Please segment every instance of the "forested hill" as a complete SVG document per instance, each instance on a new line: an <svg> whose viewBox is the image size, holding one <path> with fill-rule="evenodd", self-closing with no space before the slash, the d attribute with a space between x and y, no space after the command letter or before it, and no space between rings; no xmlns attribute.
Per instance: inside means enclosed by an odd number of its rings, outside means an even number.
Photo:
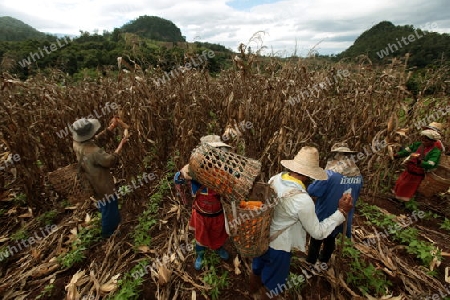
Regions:
<svg viewBox="0 0 450 300"><path fill-rule="evenodd" d="M181 31L172 21L155 16L141 16L125 24L121 27L114 30L117 32L122 32L133 33L141 37L157 41L170 42L185 42L185 38L182 36ZM48 35L39 31L27 24L17 19L7 16L0 17L0 41L14 41L37 40L47 38Z"/></svg>
<svg viewBox="0 0 450 300"><path fill-rule="evenodd" d="M22 41L30 39L42 39L46 38L46 34L42 33L30 26L21 21L11 17L7 16L2 16L4 17L0 17L0 41Z"/></svg>
<svg viewBox="0 0 450 300"><path fill-rule="evenodd" d="M121 27L121 31L125 32L134 33L139 36L147 38L153 40L169 42L185 42L185 38L182 36L181 31L174 23L168 20L155 16L141 16L135 20L129 22Z"/></svg>
<svg viewBox="0 0 450 300"><path fill-rule="evenodd" d="M411 25L397 26L387 21L383 21L361 34L355 41L353 45L343 52L338 55L337 58L354 57L362 54L366 55L374 62L389 62L392 57L403 57L406 53L410 53L409 65L421 68L439 61L443 58L447 61L450 57L450 34L441 34L434 32L438 27L437 23L426 24L423 28L415 28Z"/></svg>
<svg viewBox="0 0 450 300"><path fill-rule="evenodd" d="M102 73L105 69L117 71L117 58L122 57L139 62L142 69L151 69L155 68L169 73L174 67L185 64L185 57L196 57L206 50L214 51L214 56L209 58L207 64L199 66L208 70L212 73L217 73L231 65L231 57L232 51L221 45L204 42L187 43L180 30L173 22L157 17L142 16L110 32L105 31L101 34L80 31L80 35L72 39L68 37L58 37L46 34L42 40L38 35L20 41L19 35L10 37L7 41L0 41L0 73L9 72L23 79L42 70L50 68L56 68L78 79L83 78L87 74L94 76ZM3 20L10 20L9 27L21 21L11 18Z"/></svg>

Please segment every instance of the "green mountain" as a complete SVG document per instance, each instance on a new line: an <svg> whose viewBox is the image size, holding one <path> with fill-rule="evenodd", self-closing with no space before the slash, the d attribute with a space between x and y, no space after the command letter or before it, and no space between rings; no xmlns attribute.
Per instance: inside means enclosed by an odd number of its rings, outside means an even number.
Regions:
<svg viewBox="0 0 450 300"><path fill-rule="evenodd" d="M8 16L0 17L0 41L22 41L32 39L45 39L47 34L38 31L32 27L17 19Z"/></svg>
<svg viewBox="0 0 450 300"><path fill-rule="evenodd" d="M56 36L48 34L42 39L33 38L16 41L0 41L0 72L9 72L23 79L49 68L58 69L72 76L74 80L81 79L85 76L92 77L102 76L108 72L117 72L117 57L123 57L130 64L137 61L142 70L157 70L159 78L166 73L171 76L173 70L179 70L189 63L191 66L207 70L212 74L216 74L232 65L231 56L233 52L222 45L203 42L187 43L181 33L180 29L170 21L155 17L142 16L137 19L115 29L111 32L105 31L101 34L80 31L80 35L73 38ZM207 54L207 59L199 60Z"/></svg>
<svg viewBox="0 0 450 300"><path fill-rule="evenodd" d="M120 29L120 31L125 32L133 33L146 38L153 40L169 42L185 42L185 38L181 34L181 30L172 22L168 20L158 17L154 16L148 16L144 15L124 25Z"/></svg>
<svg viewBox="0 0 450 300"><path fill-rule="evenodd" d="M409 65L421 68L439 61L443 58L448 61L450 58L450 35L427 31L433 28L432 24L422 30L411 25L397 26L387 21L383 21L361 34L349 48L337 56L338 59L349 57L356 57L362 54L366 55L374 62L385 63L389 63L392 57L404 57L406 53L410 53Z"/></svg>

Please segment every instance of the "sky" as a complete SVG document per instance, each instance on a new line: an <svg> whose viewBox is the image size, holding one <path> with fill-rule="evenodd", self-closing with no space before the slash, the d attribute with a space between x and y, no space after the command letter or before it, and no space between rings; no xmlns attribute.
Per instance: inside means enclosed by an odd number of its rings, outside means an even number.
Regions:
<svg viewBox="0 0 450 300"><path fill-rule="evenodd" d="M265 55L289 56L293 55L306 56L312 49L321 54L337 54L350 47L358 36L381 21L389 21L396 25L412 25L416 28L423 28L443 33L450 33L450 0L285 0L281 1L271 0L122 0L0 0L0 16L10 16L20 20L40 31L55 34L79 35L81 31L96 32L111 31L143 15L156 16L172 21L179 29L188 42L198 41L221 44L235 52L242 42L256 52L260 48ZM253 35L258 32L260 39L252 39Z"/></svg>

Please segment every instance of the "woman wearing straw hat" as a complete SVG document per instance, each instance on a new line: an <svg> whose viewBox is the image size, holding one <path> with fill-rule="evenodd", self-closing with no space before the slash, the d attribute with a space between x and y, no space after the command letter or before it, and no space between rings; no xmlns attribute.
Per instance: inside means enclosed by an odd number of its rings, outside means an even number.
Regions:
<svg viewBox="0 0 450 300"><path fill-rule="evenodd" d="M114 181L109 169L117 165L120 153L124 144L127 140L127 136L124 136L113 154L108 154L96 144L102 144L113 138L113 130L119 125L119 119L114 117L111 121L109 126L97 135L95 135L101 126L97 119L80 119L73 123L71 130L73 137L73 147L82 170L86 176L93 188L95 193L94 198L99 200L107 196L108 201L98 202L98 207L102 215L101 226L102 224L102 237L107 238L111 236L117 228L121 219L118 207L118 199L114 192Z"/></svg>
<svg viewBox="0 0 450 300"><path fill-rule="evenodd" d="M339 225L345 220L345 215L352 209L352 198L347 195L340 199L338 209L329 217L321 222L317 218L313 201L306 191L306 185L311 179L326 180L328 175L319 165L319 154L317 149L313 147L303 147L292 160L282 160L281 164L289 171L279 173L268 181L280 200L275 208L270 230L270 241L269 248L262 256L254 258L252 264L252 272L250 278L250 292L255 293L260 290L261 299L277 299L282 292L291 285L286 282L289 273L292 248L297 248L305 253L306 235L308 232L314 239L322 239L326 237Z"/></svg>
<svg viewBox="0 0 450 300"><path fill-rule="evenodd" d="M420 132L421 141L413 143L394 155L394 158L399 158L409 156L406 162L406 169L399 177L396 182L393 192L397 200L407 202L413 197L425 176L425 172L433 169L437 167L441 156L441 151L437 145L436 147L436 142L441 139L441 135L436 130L427 129Z"/></svg>
<svg viewBox="0 0 450 300"><path fill-rule="evenodd" d="M175 184L185 184L187 179L190 182L192 197L194 197L194 201L192 205L192 213L189 225L190 229L194 230L196 243L195 249L197 256L194 264L195 270L200 270L202 266L205 250L208 248L215 250L223 260L227 260L230 256L223 246L228 237L225 227L225 219L221 202L220 201L220 195L213 190L206 187L194 180L189 175L189 165L185 165L182 170L176 173L174 178ZM213 147L218 148L223 151L227 151L232 147L222 142L220 136L216 135L206 135L199 140L203 143L206 143Z"/></svg>
<svg viewBox="0 0 450 300"><path fill-rule="evenodd" d="M307 187L308 194L313 197L317 197L315 204L315 211L320 221L322 221L334 213L338 205L339 200L346 191L350 189L354 207L361 191L363 183L363 179L359 169L349 155L358 152L350 150L347 143L337 143L332 146L331 151L335 155L332 159L328 161L325 169L328 177L327 180L317 180ZM335 239L338 234L344 231L341 224L327 237L323 240L319 240L312 238L310 240L308 254L306 261L314 265L318 258L321 262L328 263L335 249ZM351 230L352 220L354 212L353 208L348 214L347 221L346 236L351 238ZM323 248L319 256L319 252L323 242Z"/></svg>

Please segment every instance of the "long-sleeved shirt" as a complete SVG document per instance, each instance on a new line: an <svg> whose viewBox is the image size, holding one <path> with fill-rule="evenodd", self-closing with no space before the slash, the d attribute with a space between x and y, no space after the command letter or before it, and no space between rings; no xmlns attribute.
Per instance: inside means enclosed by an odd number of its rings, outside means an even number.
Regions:
<svg viewBox="0 0 450 300"><path fill-rule="evenodd" d="M349 188L351 188L351 194L353 201L353 208L349 213L347 219L347 236L351 238L351 227L354 210L355 205L360 193L363 183L363 179L361 175L357 176L345 176L337 172L326 170L328 176L328 180L316 180L308 186L307 190L309 195L317 198L315 205L315 211L320 221L322 221L334 213L338 207L339 201L345 191ZM343 233L343 226L339 225L332 233L332 236L336 236L339 233Z"/></svg>
<svg viewBox="0 0 450 300"><path fill-rule="evenodd" d="M315 239L323 239L330 235L333 230L345 220L344 214L337 210L328 218L320 222L315 213L315 206L313 201L306 191L305 187L301 181L292 178L287 173L283 172L272 177L269 182L279 198L281 198L274 210L274 214L270 228L270 236L274 235L281 230L287 228L270 243L270 247L276 250L282 250L288 252L293 248L297 248L302 251L305 251L306 237L307 232Z"/></svg>
<svg viewBox="0 0 450 300"><path fill-rule="evenodd" d="M421 162L419 166L420 167L427 171L432 170L430 169L436 168L439 162L442 151L434 144L434 145L428 148L423 149L424 157L421 157ZM421 142L414 142L414 143L403 149L396 154L400 157L405 157L413 153L417 152L421 153L423 151L419 147L423 147Z"/></svg>
<svg viewBox="0 0 450 300"><path fill-rule="evenodd" d="M81 164L82 170L91 184L95 192L94 198L99 199L113 195L115 186L113 177L109 169L113 167L119 162L119 155L115 153L111 154L108 153L98 146L97 143L103 143L113 136L112 132L108 130L104 130L95 138L82 143L73 141L73 148L76 154L78 160Z"/></svg>

